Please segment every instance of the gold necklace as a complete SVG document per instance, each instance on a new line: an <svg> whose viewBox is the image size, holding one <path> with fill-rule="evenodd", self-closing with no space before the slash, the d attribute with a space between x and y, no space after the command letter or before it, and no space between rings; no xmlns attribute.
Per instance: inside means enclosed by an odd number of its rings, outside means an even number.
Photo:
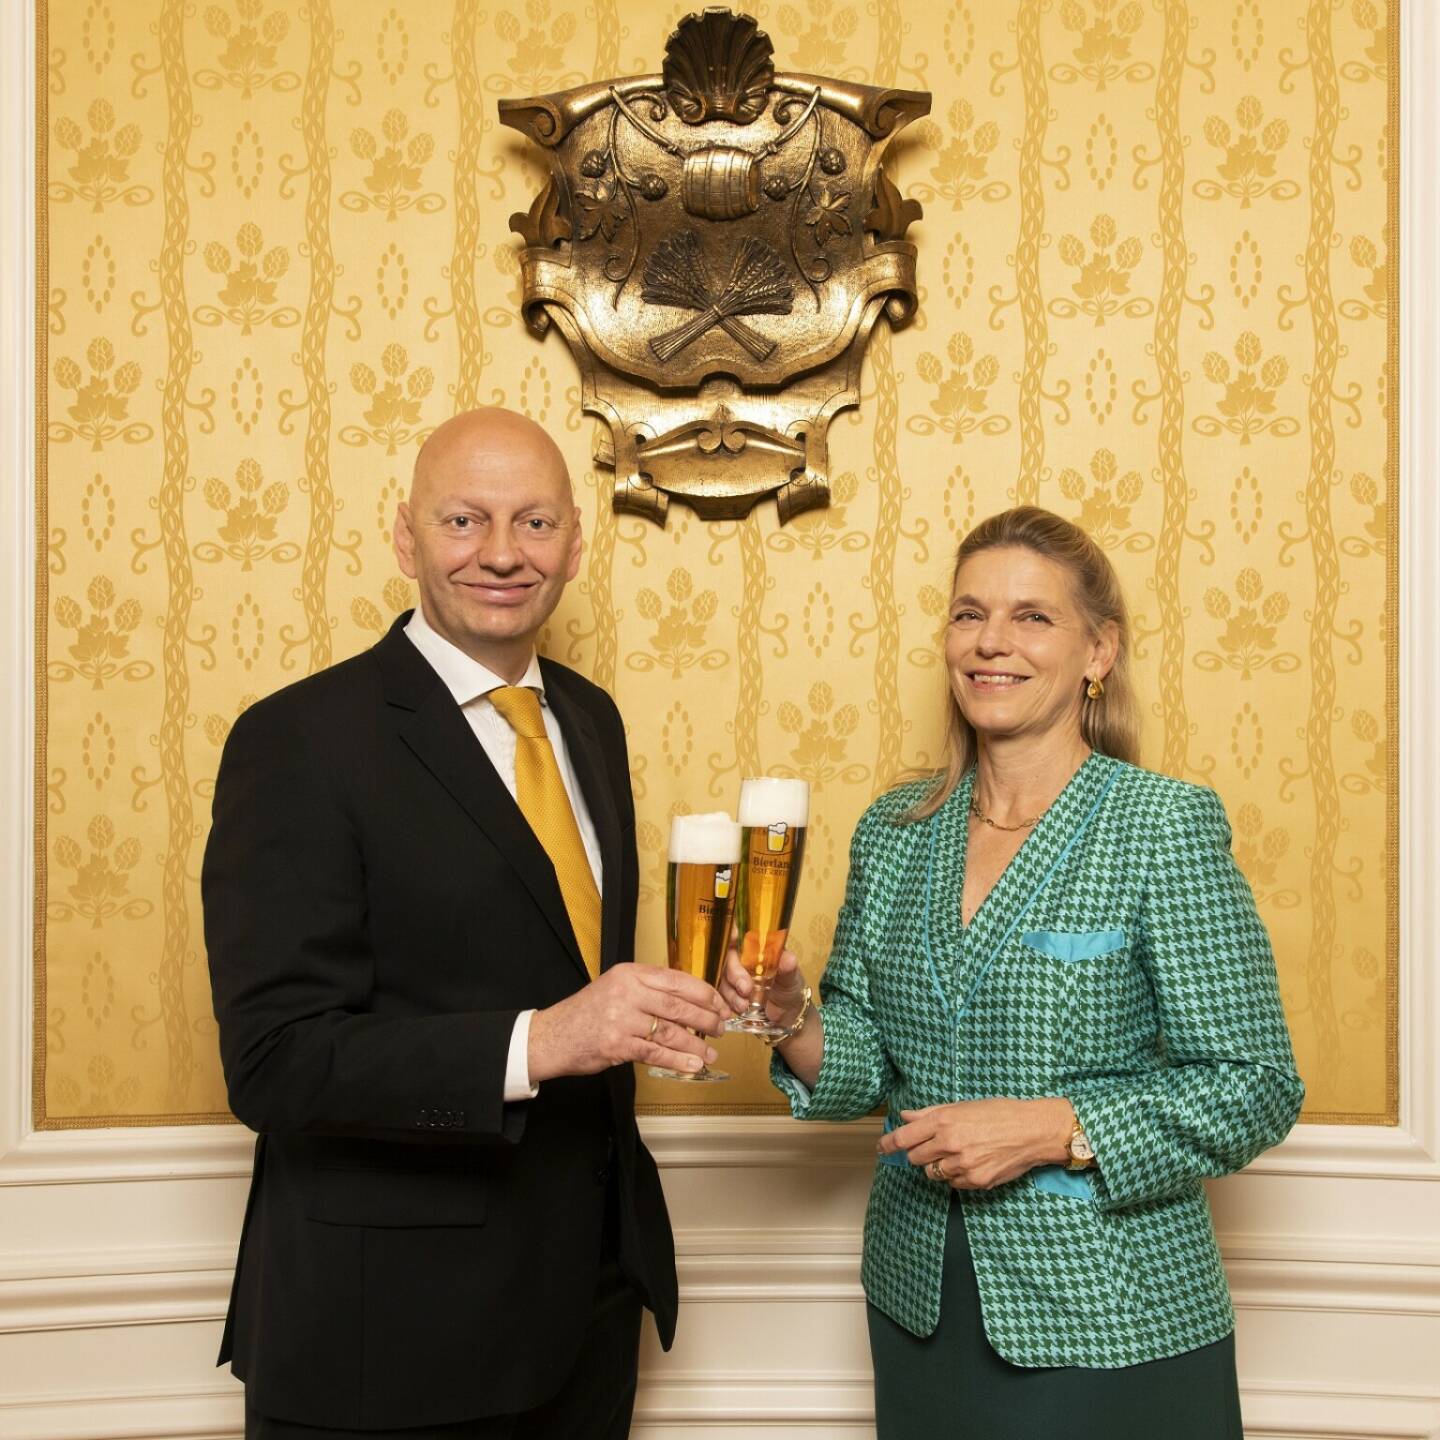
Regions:
<svg viewBox="0 0 1440 1440"><path fill-rule="evenodd" d="M1034 826L1042 816L1038 815L1014 825L1003 825L995 821L981 810L972 792L970 806L971 812L985 824L998 831L1013 833Z"/></svg>

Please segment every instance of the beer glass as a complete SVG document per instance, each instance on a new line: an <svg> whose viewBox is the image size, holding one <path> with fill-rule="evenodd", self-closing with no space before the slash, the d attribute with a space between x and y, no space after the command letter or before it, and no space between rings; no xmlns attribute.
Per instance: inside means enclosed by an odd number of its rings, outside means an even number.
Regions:
<svg viewBox="0 0 1440 1440"><path fill-rule="evenodd" d="M741 852L741 827L725 813L674 816L669 841L666 893L667 959L669 967L715 985L728 948L732 924L736 875ZM697 1083L728 1080L728 1073L705 1066L693 1073L652 1066L647 1073L658 1078Z"/></svg>
<svg viewBox="0 0 1440 1440"><path fill-rule="evenodd" d="M739 805L739 821L743 834L736 912L741 961L755 985L749 1009L727 1022L729 1031L782 1039L787 1031L771 1022L765 1010L765 998L787 940L800 877L809 807L809 784L806 780L763 777L743 780Z"/></svg>

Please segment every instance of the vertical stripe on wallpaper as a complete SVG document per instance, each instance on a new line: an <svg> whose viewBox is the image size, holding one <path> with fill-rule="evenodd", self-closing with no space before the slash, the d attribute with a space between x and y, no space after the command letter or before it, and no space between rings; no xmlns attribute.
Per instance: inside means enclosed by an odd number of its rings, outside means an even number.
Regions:
<svg viewBox="0 0 1440 1440"><path fill-rule="evenodd" d="M876 794L895 783L901 770L903 718L899 689L900 636L895 597L894 572L900 534L902 495L897 450L899 399L893 356L892 337L887 323L881 321L872 332L869 356L875 375L875 410L874 459L869 479L877 486L877 517L871 550L870 589L875 611L874 627L856 628L851 650L857 650L859 639L872 628L876 636L873 712L878 722L877 755L873 780Z"/></svg>
<svg viewBox="0 0 1440 1440"><path fill-rule="evenodd" d="M167 336L168 362L161 404L163 467L157 509L169 588L162 643L164 690L158 752L167 811L168 837L162 875L163 947L157 971L159 1001L167 1047L166 1109L172 1113L185 1111L195 1063L184 992L184 969L191 947L187 887L194 818L184 745L190 704L187 645L194 586L184 520L184 498L190 466L186 408L194 351L184 284L184 264L190 225L186 187L187 153L194 127L193 102L184 46L185 0L167 0L160 13L158 37L169 114L162 166L164 233L158 261L159 286Z"/></svg>
<svg viewBox="0 0 1440 1440"><path fill-rule="evenodd" d="M308 185L305 209L305 228L310 267L309 294L299 349L306 396L305 479L310 499L309 526L302 567L301 590L309 644L309 670L314 673L332 662L331 629L326 603L327 571L333 537L335 506L330 470L331 409L326 364L326 347L334 294L335 269L330 228L331 169L330 146L326 130L326 107L335 54L335 29L330 0L309 0L310 52L301 105L301 128L305 148Z"/></svg>
<svg viewBox="0 0 1440 1440"><path fill-rule="evenodd" d="M1340 118L1340 99L1331 28L1332 7L1328 0L1311 0L1306 21L1309 66L1314 89L1315 123L1309 154L1310 223L1305 252L1306 290L1313 325L1314 349L1308 401L1310 465L1305 492L1306 523L1314 567L1315 589L1310 632L1311 698L1306 724L1307 764L1315 805L1310 867L1311 936L1306 969L1311 1018L1324 1078L1333 1082L1341 1062L1341 1045L1332 989L1332 967L1336 954L1336 855L1341 825L1339 794L1332 747L1336 683L1333 641L1340 591L1339 558L1331 509L1336 454L1332 398L1339 353L1339 334L1330 273L1331 242L1336 219L1332 169L1336 133Z"/></svg>
<svg viewBox="0 0 1440 1440"><path fill-rule="evenodd" d="M760 636L767 582L766 556L757 513L752 511L751 515L737 524L742 559L743 591L738 617L736 651L739 680L734 725L736 767L740 777L762 775L758 729L763 697L763 667L760 654ZM711 789L716 792L720 771L712 777Z"/></svg>
<svg viewBox="0 0 1440 1440"><path fill-rule="evenodd" d="M1163 491L1163 514L1156 545L1154 585L1159 611L1160 653L1158 680L1163 727L1159 768L1170 775L1185 776L1188 766L1189 722L1184 694L1185 612L1181 597L1181 552L1186 533L1189 494L1183 452L1185 403L1179 351L1180 320L1185 298L1189 262L1183 220L1185 169L1184 138L1181 132L1181 90L1190 32L1188 0L1165 0L1163 48L1157 73L1155 115L1159 138L1160 177L1158 203L1158 223L1162 252L1162 279L1156 307L1153 348L1158 377L1160 405L1158 464Z"/></svg>
<svg viewBox="0 0 1440 1440"><path fill-rule="evenodd" d="M1386 160L1384 174L1389 242L1386 293L1386 403L1384 409L1387 486L1384 631L1389 638L1386 660L1386 808L1386 1000L1385 1111L1387 1124L1399 1124L1399 965L1400 827L1399 756L1400 752L1399 635L1400 612L1399 523L1400 428L1398 423L1400 388L1399 324L1401 247L1400 182L1400 0L1396 0L1389 21L1386 82Z"/></svg>
<svg viewBox="0 0 1440 1440"><path fill-rule="evenodd" d="M1040 476L1046 450L1041 404L1049 342L1047 321L1039 274L1039 256L1045 222L1045 201L1041 167L1049 113L1048 89L1041 48L1041 0L1022 0L1016 23L1019 70L1023 88L1025 117L1018 174L1020 221L1015 260L1018 298L1024 329L1024 357L1018 404L1020 440L1019 472L1015 490L1016 504L1038 504Z"/></svg>
<svg viewBox="0 0 1440 1440"><path fill-rule="evenodd" d="M34 819L34 1008L32 1020L32 1123L40 1129L49 1111L47 1072L48 935L46 926L49 885L48 781L52 746L48 676L49 635L46 620L50 605L48 556L50 496L48 341L50 283L49 150L50 119L49 110L49 18L46 0L37 0L34 86L36 100L35 203L36 229L35 262L36 285L34 331L36 365L34 378L35 426L33 441L36 460L34 552L38 558L35 570L34 685L35 700Z"/></svg>
<svg viewBox="0 0 1440 1440"><path fill-rule="evenodd" d="M589 676L603 688L613 692L618 666L619 639L614 596L613 574L618 534L618 519L613 506L613 472L603 470L594 476L595 511L586 582L593 618L595 649ZM592 79L599 82L618 75L621 26L617 0L594 0L592 9L596 31L596 49Z"/></svg>
<svg viewBox="0 0 1440 1440"><path fill-rule="evenodd" d="M903 717L899 689L900 629L895 597L894 573L899 540L903 497L897 449L900 409L890 326L882 317L872 332L868 356L875 375L875 420L872 482L878 487L876 527L871 551L870 588L875 611L876 645L874 680L874 713L878 724L877 753L873 782L878 791L896 782L901 768ZM874 85L894 85L899 78L901 37L904 29L899 0L880 0L877 11L880 41L873 78Z"/></svg>
<svg viewBox="0 0 1440 1440"><path fill-rule="evenodd" d="M454 170L454 238L450 268L450 284L459 351L455 389L455 411L471 410L479 404L479 383L484 364L484 339L475 284L475 263L482 241L482 220L478 194L478 174L485 123L484 102L476 54L477 0L456 0L451 31L452 70L455 82L459 121ZM511 243L497 237L496 244Z"/></svg>

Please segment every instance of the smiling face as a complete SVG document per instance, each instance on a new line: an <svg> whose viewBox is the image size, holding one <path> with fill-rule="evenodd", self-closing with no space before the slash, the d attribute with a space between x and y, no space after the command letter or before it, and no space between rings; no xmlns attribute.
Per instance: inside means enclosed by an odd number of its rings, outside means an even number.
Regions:
<svg viewBox="0 0 1440 1440"><path fill-rule="evenodd" d="M418 583L424 616L436 631L474 659L512 682L523 674L539 631L553 612L567 583L578 571L581 549L579 518L563 457L545 432L526 418L498 408L457 415L431 435L418 458L410 498L397 512L394 539L400 570Z"/></svg>
<svg viewBox="0 0 1440 1440"><path fill-rule="evenodd" d="M983 740L1072 734L1080 742L1082 697L1088 678L1105 676L1115 661L1118 631L1112 622L1093 635L1075 597L1069 573L1063 566L1027 548L1008 546L982 550L965 561L957 573L945 640L945 660L959 711Z"/></svg>

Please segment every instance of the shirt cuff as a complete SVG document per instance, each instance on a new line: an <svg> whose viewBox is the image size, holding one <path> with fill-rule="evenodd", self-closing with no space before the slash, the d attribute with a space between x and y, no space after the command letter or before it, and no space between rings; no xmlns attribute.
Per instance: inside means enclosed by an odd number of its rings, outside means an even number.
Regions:
<svg viewBox="0 0 1440 1440"><path fill-rule="evenodd" d="M507 1060L503 1097L505 1104L532 1099L538 1095L538 1086L531 1083L528 1065L528 1039L531 1021L536 1011L532 1009L519 1012L512 1031Z"/></svg>
<svg viewBox="0 0 1440 1440"><path fill-rule="evenodd" d="M777 1050L772 1052L770 1068L771 1083L789 1100L793 1118L803 1119L811 1105L812 1091L793 1072Z"/></svg>

